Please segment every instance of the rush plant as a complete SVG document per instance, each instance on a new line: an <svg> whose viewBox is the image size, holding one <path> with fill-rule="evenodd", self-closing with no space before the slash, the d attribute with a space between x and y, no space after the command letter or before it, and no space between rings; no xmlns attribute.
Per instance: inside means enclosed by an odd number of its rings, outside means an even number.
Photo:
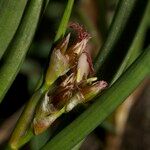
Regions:
<svg viewBox="0 0 150 150"><path fill-rule="evenodd" d="M28 102L25 105L22 113L5 148L15 150L20 148L34 137L50 128L51 124L56 120L64 113L68 113L78 105L81 105L92 101L83 113L55 136L50 139L47 143L43 142L41 149L46 150L50 149L55 150L69 150L77 146L83 139L106 119L137 87L146 77L150 76L150 47L144 48L142 51L145 34L150 24L149 16L150 8L150 3L148 0L143 3L143 9L141 9L136 29L131 38L129 38L127 46L120 46L121 40L128 35L128 29L136 9L142 2L135 0L119 0L113 19L109 28L107 36L103 44L93 62L91 57L86 48L89 40L93 38L85 28L85 27L76 23L68 23L72 21L70 19L71 13L74 7L74 0L67 0L66 6L63 14L53 42L47 67L41 76L39 83ZM0 69L0 101L1 103L7 92L17 75L25 59L27 52L32 41L39 21L48 3L52 4L47 0L32 0L28 1L6 0L0 0L0 56L1 60ZM114 59L120 59L119 63L114 61ZM122 48L124 53L120 52ZM120 51L115 50L120 48Z"/></svg>

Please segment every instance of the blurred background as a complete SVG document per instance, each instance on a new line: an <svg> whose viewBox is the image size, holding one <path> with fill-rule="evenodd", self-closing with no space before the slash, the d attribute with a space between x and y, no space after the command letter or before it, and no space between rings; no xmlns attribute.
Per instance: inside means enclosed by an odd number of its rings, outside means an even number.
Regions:
<svg viewBox="0 0 150 150"><path fill-rule="evenodd" d="M50 51L51 46L66 4L66 0L50 0L50 2L40 21L36 34L24 63L16 79L5 97L5 100L0 105L0 149L3 149L3 145L5 145L20 114L23 106L32 94L48 60L48 56ZM80 150L150 150L150 79L146 79L126 101L108 118L78 145ZM111 21L117 6L118 0L76 0L70 21L77 22L85 26L86 30L90 33L92 38L88 46L88 48L93 58L93 60L106 38ZM120 53L120 51L116 53L118 59L112 59L112 70L107 70L101 78L109 82L114 70L117 69L117 62L122 60L129 42L135 33L138 25L141 22L142 14L146 6L146 1L141 1L137 7L130 20L128 30L120 42L118 47L120 50L124 47ZM48 131L41 135L36 137L29 143L25 145L22 149L33 150L37 150L46 142L66 126L70 122L80 114L84 109L81 105L70 113L64 115L54 123L52 127ZM143 38L143 43L141 49L145 48L150 42L150 31L149 29L145 31Z"/></svg>

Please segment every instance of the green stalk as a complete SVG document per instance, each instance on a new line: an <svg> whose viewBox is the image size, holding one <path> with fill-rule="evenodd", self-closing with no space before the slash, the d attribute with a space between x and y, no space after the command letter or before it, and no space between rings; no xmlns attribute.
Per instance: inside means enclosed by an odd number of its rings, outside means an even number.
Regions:
<svg viewBox="0 0 150 150"><path fill-rule="evenodd" d="M139 55L141 52L141 50L144 44L146 32L148 28L148 22L150 19L149 20L150 8L150 1L147 2L147 8L146 6L145 11L142 19L140 24L136 35L135 34L135 38L132 45L131 44L130 51L131 51L129 55L130 56L127 62L127 65L125 69L128 68Z"/></svg>
<svg viewBox="0 0 150 150"><path fill-rule="evenodd" d="M20 69L30 45L37 27L37 26L41 12L42 4L44 0L31 0L25 13L20 25L14 38L13 39L13 40L8 48L8 53L5 58L3 64L1 65L0 72L0 103L11 85Z"/></svg>
<svg viewBox="0 0 150 150"><path fill-rule="evenodd" d="M72 10L73 4L74 4L74 0L68 0L67 7L66 5L65 12L64 13L61 21L57 32L55 37L54 42L55 42L64 36L66 31L69 20Z"/></svg>
<svg viewBox="0 0 150 150"><path fill-rule="evenodd" d="M128 97L143 80L150 75L150 47L145 50L145 51L127 70L107 91L102 95L96 98L95 103L92 105L82 114L67 127L59 133L49 142L41 149L43 150L49 150L47 149L58 150L62 149L65 150L69 150L79 142L93 130L101 123Z"/></svg>
<svg viewBox="0 0 150 150"><path fill-rule="evenodd" d="M114 46L120 37L121 34L124 29L132 11L137 0L120 0L120 1L117 8L116 12L113 18L113 20L108 33L108 36L102 47L97 56L94 63L94 67L96 71L97 72L105 62Z"/></svg>
<svg viewBox="0 0 150 150"><path fill-rule="evenodd" d="M43 83L41 82L37 85L40 89L35 92L27 104L21 116L18 121L14 131L9 142L8 148L9 147L11 149L17 149L26 143L33 137L33 133L29 127L30 127L33 117L34 111L35 113L35 109L37 105L37 104L42 97L53 85L52 85L48 87L44 83L42 86L38 86L41 85ZM57 33L57 38L61 38L64 34L64 30L65 32L66 30L70 15L68 15L68 13L71 14L72 9L67 10L67 14L65 9L64 15L62 19L66 21L61 21L61 25L59 27L59 33ZM67 7L72 8L72 3L69 0L67 6ZM71 6L68 6L69 3ZM60 29L61 27L61 31ZM38 89L37 87L36 89ZM29 116L31 117L28 117Z"/></svg>
<svg viewBox="0 0 150 150"><path fill-rule="evenodd" d="M18 27L22 17L27 1L28 0L0 0L0 60L8 46L12 39Z"/></svg>
<svg viewBox="0 0 150 150"><path fill-rule="evenodd" d="M37 90L33 95L29 101L24 109L23 114L22 112L21 116L18 121L14 131L13 132L13 133L9 142L9 145L11 149L18 149L19 145L21 145L19 141L20 141L21 137L25 135L26 134L25 132L27 128L29 128L30 123L32 120L35 108L37 104L39 99L42 97L43 93L43 91L41 90ZM20 142L23 144L26 142ZM25 137L28 138L28 137L29 136Z"/></svg>
<svg viewBox="0 0 150 150"><path fill-rule="evenodd" d="M35 92L30 99L27 104L26 104L24 109L19 119L11 136L8 146L10 149L14 150L19 148L29 141L34 135L32 130L32 126L31 124L36 107L39 101L45 94L48 90L48 87L44 87L46 86L44 85L39 89L35 91ZM51 88L53 86L52 84ZM50 90L50 87L49 88Z"/></svg>
<svg viewBox="0 0 150 150"><path fill-rule="evenodd" d="M143 15L143 17L137 31L134 39L128 51L128 52L125 57L117 72L114 77L111 83L112 85L121 75L133 62L140 54L141 53L141 49L144 43L144 38L147 30L149 17L150 3L150 1L149 1L147 6Z"/></svg>

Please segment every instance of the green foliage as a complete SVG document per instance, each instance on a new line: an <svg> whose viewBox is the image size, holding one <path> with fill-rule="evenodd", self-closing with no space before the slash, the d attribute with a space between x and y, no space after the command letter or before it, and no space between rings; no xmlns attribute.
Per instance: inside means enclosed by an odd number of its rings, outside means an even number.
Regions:
<svg viewBox="0 0 150 150"><path fill-rule="evenodd" d="M148 16L150 8L150 2L147 0L147 7L130 47L127 51L127 53L114 76L111 86L103 93L95 98L93 104L69 125L60 132L46 144L45 143L50 136L46 134L41 137L46 141L42 141L40 136L38 137L33 137L33 133L28 129L28 125L32 121L36 106L42 96L47 92L50 87L45 87L45 85L39 86L38 87L27 104L15 128L9 143L10 149L16 149L22 146L33 138L32 143L38 146L31 149L38 149L43 146L43 150L51 149L56 150L64 149L62 150L78 149L83 139L99 125L125 100L146 77L150 75L150 48L141 51L145 35L149 22L149 18ZM20 1L14 0L12 1L0 0L0 32L2 36L0 38L0 58L2 57L2 63L0 66L0 102L2 102L3 98L14 80L19 71L24 60L36 30L40 17L48 2L48 0L30 0L26 6L27 1L24 0ZM113 54L113 49L125 28L131 14L138 0L120 0L106 39L95 60L94 66L97 72L98 72L107 61L108 57ZM54 40L55 42L62 38L65 34L74 3L74 0L68 0L66 7ZM21 139L22 133L26 133L25 137ZM5 49L7 50L4 56ZM104 37L107 36L105 32Z"/></svg>
<svg viewBox="0 0 150 150"><path fill-rule="evenodd" d="M132 11L135 5L137 0L120 0L115 14L109 30L107 39L105 41L101 49L96 57L95 61L94 66L97 72L101 69L101 67L105 62L110 54L114 46L120 37L120 36L124 29Z"/></svg>
<svg viewBox="0 0 150 150"><path fill-rule="evenodd" d="M37 89L30 99L25 108L19 120L13 133L9 143L9 147L13 149L20 147L30 140L33 136L33 134L29 134L32 132L28 131L24 138L21 139L21 136L23 136L19 133L26 132L27 128L28 128L28 124L31 122L33 114L35 110L37 104L40 99L47 91L50 87L45 86L45 84L44 83L41 87L40 86L38 91ZM62 20L66 20L61 22L57 35L60 39L64 34L65 29L66 30L70 15L67 14L71 14L72 7L73 1L72 0L68 1L67 9L65 10L64 15ZM42 3L39 5L42 6ZM37 11L34 11L35 15L36 14L35 12Z"/></svg>
<svg viewBox="0 0 150 150"><path fill-rule="evenodd" d="M0 3L0 60L6 50L16 31L19 25L25 8L27 1L28 0L20 0L22 1L15 0L11 1L5 0L1 0Z"/></svg>
<svg viewBox="0 0 150 150"><path fill-rule="evenodd" d="M142 52L141 49L144 43L144 40L146 32L148 27L149 15L150 6L150 2L149 2L144 12L143 17L140 23L136 33L135 36L135 37L125 57L124 58L124 59L115 75L111 83L112 85L121 75L134 61L140 54Z"/></svg>
<svg viewBox="0 0 150 150"><path fill-rule="evenodd" d="M74 4L74 0L68 0L67 6L66 6L64 14L60 23L60 25L56 34L54 41L55 42L65 35L65 34L69 20L72 10L73 4Z"/></svg>
<svg viewBox="0 0 150 150"><path fill-rule="evenodd" d="M8 52L4 59L2 66L1 64L0 73L0 82L1 80L0 89L0 103L10 86L11 85L20 69L30 45L34 35L39 19L41 12L43 1L44 0L31 0L30 4L28 6L25 11L25 13L20 24L18 29L15 35L7 50Z"/></svg>

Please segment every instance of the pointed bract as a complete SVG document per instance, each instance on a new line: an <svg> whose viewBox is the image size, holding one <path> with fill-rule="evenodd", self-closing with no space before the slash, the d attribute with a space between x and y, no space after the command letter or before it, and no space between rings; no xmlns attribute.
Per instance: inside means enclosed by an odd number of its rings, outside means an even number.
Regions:
<svg viewBox="0 0 150 150"><path fill-rule="evenodd" d="M39 104L36 109L35 115L33 121L33 128L36 135L43 132L63 113L71 111L73 108L79 104L88 102L103 90L107 87L107 83L104 81L97 81L97 77L92 77L94 71L91 57L87 50L87 43L91 37L84 28L76 23L74 23L69 26L77 32L77 37L72 44L69 43L71 34L70 33L64 38L59 42L53 50L49 64L46 74L45 81L48 87L52 84L57 80L56 87L51 91L46 93L44 97Z"/></svg>
<svg viewBox="0 0 150 150"><path fill-rule="evenodd" d="M59 49L54 49L54 51L52 53L51 58L48 69L47 70L46 76L45 81L46 79L46 84L49 85L53 84L56 79L61 76L65 74L70 68L69 61L65 55L63 55Z"/></svg>
<svg viewBox="0 0 150 150"><path fill-rule="evenodd" d="M66 51L67 50L70 38L70 32L64 39L63 38L61 42L57 44L56 49L60 49L60 50L64 55Z"/></svg>

